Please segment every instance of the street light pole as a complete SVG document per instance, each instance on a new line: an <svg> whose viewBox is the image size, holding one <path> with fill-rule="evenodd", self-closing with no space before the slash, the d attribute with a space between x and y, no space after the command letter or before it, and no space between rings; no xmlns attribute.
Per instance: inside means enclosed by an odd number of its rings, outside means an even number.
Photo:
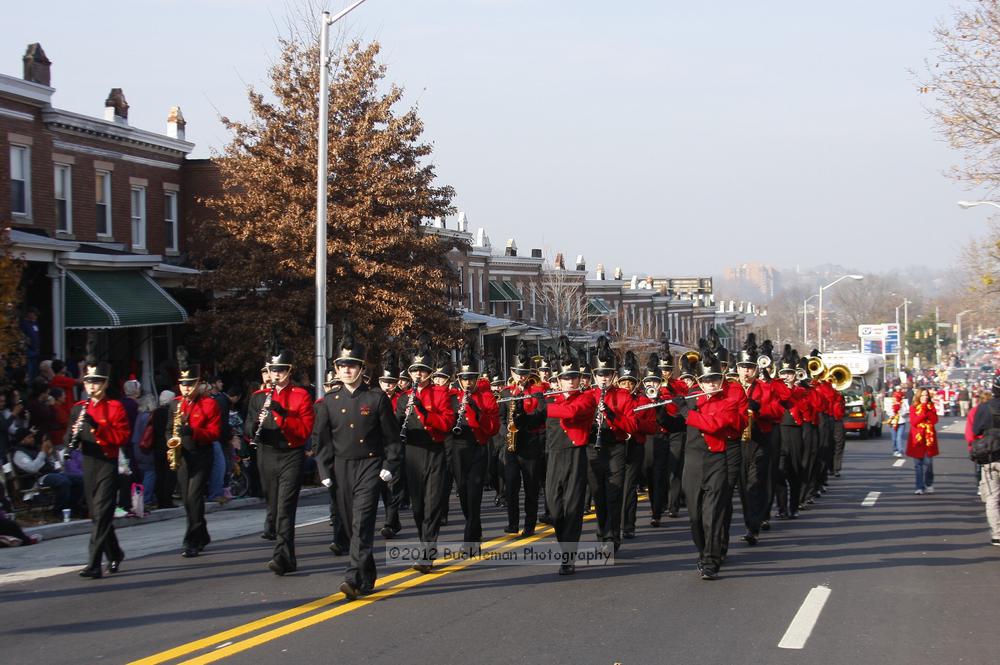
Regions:
<svg viewBox="0 0 1000 665"><path fill-rule="evenodd" d="M329 12L323 12L320 19L320 40L319 61L320 69L318 113L317 196L315 279L316 296L315 339L315 389L320 390L325 379L326 366L327 270L327 234L328 150L329 104L329 27L367 0L357 0L352 4L332 17Z"/></svg>
<svg viewBox="0 0 1000 665"><path fill-rule="evenodd" d="M823 290L830 288L845 279L861 280L865 277L862 275L852 275L848 274L840 277L829 284L821 287L818 294L819 298L818 304L817 325L817 347L822 352L825 348L822 332Z"/></svg>
<svg viewBox="0 0 1000 665"><path fill-rule="evenodd" d="M808 342L807 307L808 302L813 299L818 297L818 294L814 294L806 298L803 302L803 344L808 346Z"/></svg>
<svg viewBox="0 0 1000 665"><path fill-rule="evenodd" d="M963 339L962 330L962 316L975 311L971 309L967 309L957 314L956 318L957 322L957 353L959 357L961 361Z"/></svg>
<svg viewBox="0 0 1000 665"><path fill-rule="evenodd" d="M968 209L974 207L982 205L987 205L995 207L1000 208L1000 203L994 201L985 200L981 201L959 201L958 205L964 209Z"/></svg>

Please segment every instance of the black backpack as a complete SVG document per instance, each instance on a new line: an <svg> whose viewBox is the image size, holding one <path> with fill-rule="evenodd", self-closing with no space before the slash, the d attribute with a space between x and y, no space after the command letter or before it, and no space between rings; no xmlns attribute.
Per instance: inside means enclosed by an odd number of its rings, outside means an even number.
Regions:
<svg viewBox="0 0 1000 665"><path fill-rule="evenodd" d="M991 413L991 426L982 438L971 441L969 455L971 460L978 464L988 464L1000 460L1000 408L995 398L986 404Z"/></svg>

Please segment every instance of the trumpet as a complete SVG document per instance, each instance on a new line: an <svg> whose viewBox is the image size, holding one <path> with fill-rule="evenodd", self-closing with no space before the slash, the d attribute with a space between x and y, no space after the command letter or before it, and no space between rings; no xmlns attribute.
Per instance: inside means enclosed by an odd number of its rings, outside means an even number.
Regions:
<svg viewBox="0 0 1000 665"><path fill-rule="evenodd" d="M518 401L535 398L540 398L565 393L574 393L586 391L588 389L583 387L579 387L571 390L559 390L561 389L552 390L541 393L528 393L520 395L501 398L497 400L498 404Z"/></svg>
<svg viewBox="0 0 1000 665"><path fill-rule="evenodd" d="M659 386L651 382L646 384L644 394L648 399L652 400L659 396Z"/></svg>
<svg viewBox="0 0 1000 665"><path fill-rule="evenodd" d="M662 406L672 403L674 398L671 399L643 405L634 408L632 412L637 412ZM721 388L717 390L707 391L701 391L682 396L685 399L696 398L705 395L710 395L724 391Z"/></svg>
<svg viewBox="0 0 1000 665"><path fill-rule="evenodd" d="M808 375L805 369L797 368L795 374L795 381L802 381L808 378Z"/></svg>
<svg viewBox="0 0 1000 665"><path fill-rule="evenodd" d="M770 356L764 355L760 355L757 360L757 365L760 370L766 370L772 366L773 362Z"/></svg>

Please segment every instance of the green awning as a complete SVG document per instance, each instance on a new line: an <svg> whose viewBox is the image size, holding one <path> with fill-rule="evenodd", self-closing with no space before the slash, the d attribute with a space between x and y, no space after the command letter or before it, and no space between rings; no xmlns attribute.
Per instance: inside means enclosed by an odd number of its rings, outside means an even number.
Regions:
<svg viewBox="0 0 1000 665"><path fill-rule="evenodd" d="M721 339L729 339L733 337L733 332L729 325L723 324L716 324L715 329Z"/></svg>
<svg viewBox="0 0 1000 665"><path fill-rule="evenodd" d="M112 271L81 271L66 271L65 308L65 328L70 329L93 329L155 326L185 323L188 317L186 311L161 287L151 278L141 271L134 270Z"/></svg>
<svg viewBox="0 0 1000 665"><path fill-rule="evenodd" d="M489 302L519 302L523 299L519 291L511 283L502 281L489 281Z"/></svg>
<svg viewBox="0 0 1000 665"><path fill-rule="evenodd" d="M602 298L591 298L588 303L588 313L593 315L604 316L610 315L613 313L607 302Z"/></svg>

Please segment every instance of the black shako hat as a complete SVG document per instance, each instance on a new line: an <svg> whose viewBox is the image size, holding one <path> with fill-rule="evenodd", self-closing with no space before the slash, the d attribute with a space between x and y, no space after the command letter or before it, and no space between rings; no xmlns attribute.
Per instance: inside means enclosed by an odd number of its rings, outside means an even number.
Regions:
<svg viewBox="0 0 1000 665"><path fill-rule="evenodd" d="M364 365L365 349L362 343L356 339L354 324L350 321L345 319L342 325L342 334L341 338L334 362L335 365L341 362L356 362Z"/></svg>
<svg viewBox="0 0 1000 665"><path fill-rule="evenodd" d="M756 334L751 332L747 336L743 347L740 351L737 363L737 366L757 367L757 359L759 354L756 341Z"/></svg>

